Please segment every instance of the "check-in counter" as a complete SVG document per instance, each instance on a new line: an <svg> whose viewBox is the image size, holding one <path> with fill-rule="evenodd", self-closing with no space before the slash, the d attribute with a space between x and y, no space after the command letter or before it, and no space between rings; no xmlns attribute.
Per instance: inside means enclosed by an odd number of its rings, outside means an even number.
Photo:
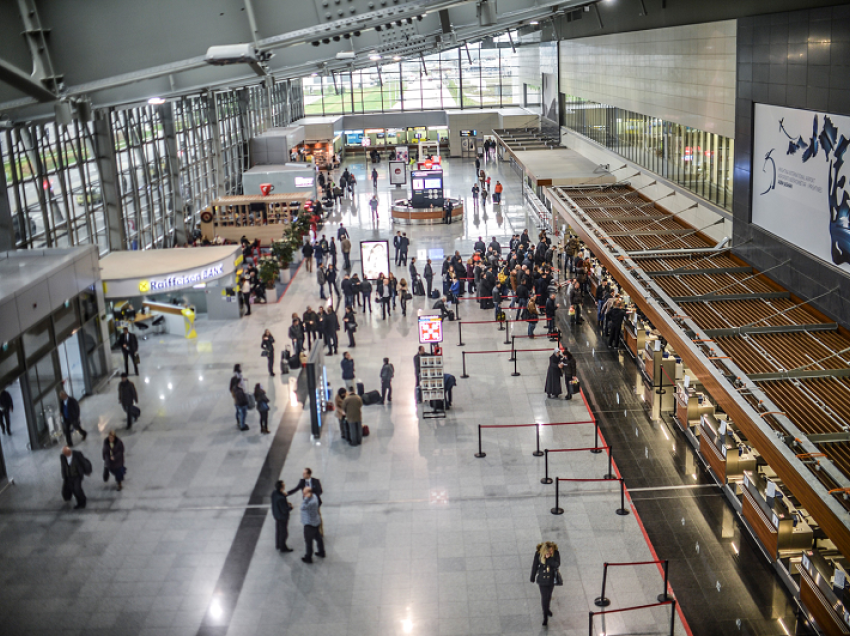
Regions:
<svg viewBox="0 0 850 636"><path fill-rule="evenodd" d="M777 484L766 479L754 471L745 470L742 485L742 515L767 553L773 561L782 556L790 556L803 550L811 548L813 540L813 531L800 513L794 509Z"/></svg>
<svg viewBox="0 0 850 636"><path fill-rule="evenodd" d="M171 304L145 301L143 307L146 314L150 314L155 317L160 316L164 318L163 328L166 333L185 336L187 338L193 338L196 336L194 328L195 312L194 308L190 307L175 306Z"/></svg>
<svg viewBox="0 0 850 636"><path fill-rule="evenodd" d="M846 574L844 569L829 561L817 550L805 550L797 567L800 577L800 601L810 621L814 622L822 633L828 636L850 636L850 612L848 612L848 591L846 587Z"/></svg>
<svg viewBox="0 0 850 636"><path fill-rule="evenodd" d="M644 348L639 359L642 364L642 393L644 402L649 406L652 418L656 419L660 418L662 412L670 412L674 410L675 399L676 377L682 375L682 364L673 354L660 348L661 342L656 336L651 335L646 338Z"/></svg>
<svg viewBox="0 0 850 636"><path fill-rule="evenodd" d="M686 384L685 380L678 380L676 384L675 399L675 419L679 426L684 431L698 424L702 415L714 413L715 408L709 399L707 394L703 393L701 385L690 383Z"/></svg>
<svg viewBox="0 0 850 636"><path fill-rule="evenodd" d="M639 352L643 350L645 346L646 334L646 328L641 321L636 319L636 313L632 311L624 322L623 333L623 339L627 349L631 354L633 358L637 359Z"/></svg>
<svg viewBox="0 0 850 636"><path fill-rule="evenodd" d="M719 480L724 484L733 481L740 481L743 477L745 471L754 472L756 468L757 460L751 449L743 443L729 427L727 421L712 414L704 414L700 419L700 452Z"/></svg>

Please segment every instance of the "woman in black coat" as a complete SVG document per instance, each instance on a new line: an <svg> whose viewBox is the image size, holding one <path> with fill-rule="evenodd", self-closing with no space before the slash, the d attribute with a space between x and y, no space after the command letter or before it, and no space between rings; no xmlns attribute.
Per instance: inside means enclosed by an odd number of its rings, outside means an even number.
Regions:
<svg viewBox="0 0 850 636"><path fill-rule="evenodd" d="M261 434L269 434L270 432L268 428L268 416L270 408L268 396L262 387L260 383L256 383L254 391L254 395L256 406L260 419Z"/></svg>
<svg viewBox="0 0 850 636"><path fill-rule="evenodd" d="M577 376L576 364L576 360L568 350L564 349L562 361L562 372L565 379L566 389L566 400L572 400L573 387L572 383L574 378Z"/></svg>
<svg viewBox="0 0 850 636"><path fill-rule="evenodd" d="M293 355L297 358L300 354L304 347L304 343L305 331L302 322L297 313L293 313L291 326L289 327L288 334L293 346Z"/></svg>
<svg viewBox="0 0 850 636"><path fill-rule="evenodd" d="M108 437L104 441L102 455L104 462L104 481L108 481L108 474L112 473L117 483L117 490L122 490L122 483L126 471L124 465L124 447L123 443L117 436L114 430L110 430Z"/></svg>
<svg viewBox="0 0 850 636"><path fill-rule="evenodd" d="M544 626L548 625L548 618L553 615L550 609L550 603L556 581L560 576L558 572L560 565L560 558L557 545L553 542L546 541L538 545L534 557L531 575L531 582L538 584L540 592Z"/></svg>
<svg viewBox="0 0 850 636"><path fill-rule="evenodd" d="M548 398L558 398L562 392L561 376L563 375L563 368L564 366L560 350L556 348L549 360L549 366L547 372L545 387L545 391Z"/></svg>
<svg viewBox="0 0 850 636"><path fill-rule="evenodd" d="M354 335L356 331L357 327L356 315L352 306L346 307L344 317L343 316L344 329L348 335L349 341L349 347L355 347L356 345Z"/></svg>
<svg viewBox="0 0 850 636"><path fill-rule="evenodd" d="M274 376L273 368L274 362L274 345L275 339L267 328L262 337L261 345L262 355L266 357L267 359L269 375Z"/></svg>

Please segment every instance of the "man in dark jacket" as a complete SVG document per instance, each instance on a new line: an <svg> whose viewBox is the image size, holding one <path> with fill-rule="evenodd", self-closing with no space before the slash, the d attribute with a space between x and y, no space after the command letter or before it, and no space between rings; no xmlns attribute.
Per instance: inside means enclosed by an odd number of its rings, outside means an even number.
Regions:
<svg viewBox="0 0 850 636"><path fill-rule="evenodd" d="M319 479L312 477L312 471L310 467L305 467L302 473L302 477L295 488L287 491L286 495L291 495L297 492L302 492L304 488L311 488L312 492L317 496L320 506L321 504L321 496L323 492L322 486Z"/></svg>
<svg viewBox="0 0 850 636"><path fill-rule="evenodd" d="M608 340L608 346L613 347L618 346L623 322L627 312L622 301L617 301L614 307L609 313L609 330L610 334Z"/></svg>
<svg viewBox="0 0 850 636"><path fill-rule="evenodd" d="M355 363L349 352L345 351L340 364L341 368L342 378L348 391L355 391Z"/></svg>
<svg viewBox="0 0 850 636"><path fill-rule="evenodd" d="M553 291L550 295L545 305L546 327L550 340L556 339L550 334L553 334L555 330L554 328L555 316L556 311L559 305L556 301L556 295Z"/></svg>
<svg viewBox="0 0 850 636"><path fill-rule="evenodd" d="M81 428L80 421L80 409L78 401L72 397L69 397L65 391L61 391L59 396L61 404L61 414L63 431L66 441L67 447L73 448L72 437L72 429L76 429L83 437L84 442L87 437L87 432Z"/></svg>
<svg viewBox="0 0 850 636"><path fill-rule="evenodd" d="M380 371L381 387L382 402L392 402L392 380L394 376L394 369L393 365L389 363L389 359L385 357L383 360L383 365Z"/></svg>
<svg viewBox="0 0 850 636"><path fill-rule="evenodd" d="M275 520L275 549L281 552L292 552L293 550L286 545L288 534L288 524L292 505L288 501L284 482L279 480L275 483L275 489L271 495L271 508L273 516Z"/></svg>
<svg viewBox="0 0 850 636"><path fill-rule="evenodd" d="M121 349L124 361L125 369L125 373L129 373L129 359L132 359L136 376L139 375L138 365L135 357L138 350L138 341L136 335L129 332L128 327L123 327L123 333L118 338L117 343Z"/></svg>
<svg viewBox="0 0 850 636"><path fill-rule="evenodd" d="M444 385L445 407L446 409L450 409L452 404L452 391L456 383L456 379L454 375L446 373L444 373Z"/></svg>
<svg viewBox="0 0 850 636"><path fill-rule="evenodd" d="M432 290L432 281L434 276L431 262L430 258L426 260L426 265L423 271L423 278L425 279L427 287L426 296L430 299Z"/></svg>
<svg viewBox="0 0 850 636"><path fill-rule="evenodd" d="M336 313L333 311L328 311L325 316L323 325L324 331L324 337L325 343L328 347L328 355L332 355L338 353L338 338L337 333L340 327Z"/></svg>
<svg viewBox="0 0 850 636"><path fill-rule="evenodd" d="M400 265L401 260L400 255L402 244L402 238L401 233L399 230L393 238L393 244L395 251L394 262L396 266Z"/></svg>
<svg viewBox="0 0 850 636"><path fill-rule="evenodd" d="M344 301L344 307L353 307L354 303L354 299L353 284L350 277L347 273L343 279L341 285Z"/></svg>
<svg viewBox="0 0 850 636"><path fill-rule="evenodd" d="M497 240L495 236L493 236L491 242L489 246L498 256L501 256L501 246L499 242Z"/></svg>
<svg viewBox="0 0 850 636"><path fill-rule="evenodd" d="M497 281L493 289L492 294L492 298L494 306L494 320L498 320L501 309L500 305L503 299L502 289L501 284Z"/></svg>
<svg viewBox="0 0 850 636"><path fill-rule="evenodd" d="M438 301L434 303L432 309L439 309L441 313L441 318L445 321L449 315L449 311L446 304L446 297L442 296Z"/></svg>
<svg viewBox="0 0 850 636"><path fill-rule="evenodd" d="M138 396L134 384L128 378L127 372L121 375L121 380L118 386L118 399L127 414L127 429L130 430L134 419L138 419L138 415L133 414L137 410L134 406L138 401Z"/></svg>
<svg viewBox="0 0 850 636"><path fill-rule="evenodd" d="M335 290L337 297L337 301L339 301L341 297L340 289L337 280L337 274L335 266L331 264L326 267L325 274L328 287L328 295L330 300L333 300L333 293Z"/></svg>
<svg viewBox="0 0 850 636"><path fill-rule="evenodd" d="M85 475L91 474L92 466L88 459L86 459L80 451L72 451L70 447L65 446L60 457L61 467L61 474L63 482L62 491L62 496L64 501L70 501L72 494L77 502L73 509L81 509L86 507L86 496L82 488L82 482Z"/></svg>
<svg viewBox="0 0 850 636"><path fill-rule="evenodd" d="M4 389L0 394L0 428L4 434L11 435L11 413L14 408L14 403L10 393Z"/></svg>
<svg viewBox="0 0 850 636"><path fill-rule="evenodd" d="M365 315L368 305L368 310L371 315L372 311L371 294L373 290L372 283L368 279L364 278L360 284L360 291L362 295L363 299L363 312Z"/></svg>

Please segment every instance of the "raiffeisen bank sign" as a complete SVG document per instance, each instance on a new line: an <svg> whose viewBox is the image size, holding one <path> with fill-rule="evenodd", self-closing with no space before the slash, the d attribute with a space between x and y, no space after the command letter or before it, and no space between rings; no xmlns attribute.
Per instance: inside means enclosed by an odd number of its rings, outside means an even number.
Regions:
<svg viewBox="0 0 850 636"><path fill-rule="evenodd" d="M224 267L223 263L221 263L202 269L188 272L183 274L171 275L166 277L140 281L139 286L140 292L147 293L165 291L170 289L184 287L199 284L208 280L220 277L223 273Z"/></svg>

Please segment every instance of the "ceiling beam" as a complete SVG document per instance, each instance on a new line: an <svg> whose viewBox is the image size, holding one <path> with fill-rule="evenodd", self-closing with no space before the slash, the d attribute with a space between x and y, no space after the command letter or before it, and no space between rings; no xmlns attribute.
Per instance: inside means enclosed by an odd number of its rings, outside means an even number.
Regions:
<svg viewBox="0 0 850 636"><path fill-rule="evenodd" d="M57 96L43 85L41 82L34 80L31 76L2 58L0 58L0 81L4 82L34 98L40 102L49 102L57 100Z"/></svg>
<svg viewBox="0 0 850 636"><path fill-rule="evenodd" d="M814 323L812 324L782 325L774 326L748 326L700 330L707 338L733 337L745 334L774 334L831 331L837 331L838 327L837 323Z"/></svg>
<svg viewBox="0 0 850 636"><path fill-rule="evenodd" d="M724 301L751 300L785 299L790 297L790 292L768 292L764 293L733 294L721 295L689 296L675 296L670 299L678 303L711 302Z"/></svg>

